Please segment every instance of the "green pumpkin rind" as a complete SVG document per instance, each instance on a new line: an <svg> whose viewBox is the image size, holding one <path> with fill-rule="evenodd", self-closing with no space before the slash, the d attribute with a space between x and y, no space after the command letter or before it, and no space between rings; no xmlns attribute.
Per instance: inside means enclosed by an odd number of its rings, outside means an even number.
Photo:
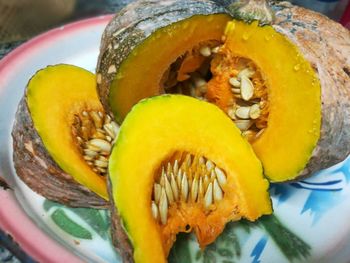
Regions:
<svg viewBox="0 0 350 263"><path fill-rule="evenodd" d="M107 26L103 34L101 42L100 52L97 65L97 88L101 101L107 112L112 112L108 99L110 92L110 87L112 82L116 76L118 69L134 48L139 45L154 32L158 29L190 17L196 15L227 14L227 10L214 1L208 0L204 0L200 1L196 0L154 0L150 1L142 0L129 5L118 13L116 15Z"/></svg>

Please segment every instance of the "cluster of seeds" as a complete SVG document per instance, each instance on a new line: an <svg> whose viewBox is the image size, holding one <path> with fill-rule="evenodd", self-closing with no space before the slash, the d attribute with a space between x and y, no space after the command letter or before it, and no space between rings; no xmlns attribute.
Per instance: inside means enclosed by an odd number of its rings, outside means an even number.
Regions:
<svg viewBox="0 0 350 263"><path fill-rule="evenodd" d="M232 104L226 110L227 115L233 120L238 128L242 131L242 135L250 141L257 139L264 131L267 125L267 117L268 113L267 104L267 90L260 74L248 59L240 58L232 59L232 64L230 68L225 68L230 71L228 81L231 88ZM188 95L203 100L208 100L207 95L208 87L211 83L212 74L210 70L212 60L217 56L224 56L222 46L217 42L203 43L179 58L169 69L164 76L164 88L167 93L178 93ZM193 72L189 73L187 79L180 81L178 76L181 65L186 59L189 55L194 60L199 57L203 60L202 64ZM229 73L223 72L224 76Z"/></svg>
<svg viewBox="0 0 350 263"><path fill-rule="evenodd" d="M154 184L151 206L152 213L154 218L164 224L166 224L168 216L168 210L170 206L188 202L197 203L203 206L204 210L208 212L215 207L212 205L224 198L224 190L227 180L226 173L211 161L201 156L199 157L188 153L182 155L174 160L162 165L159 177Z"/></svg>
<svg viewBox="0 0 350 263"><path fill-rule="evenodd" d="M256 94L256 90L254 86L252 78L256 72L252 68L247 67L239 71L237 75L230 78L229 82L232 88L231 87L232 94L235 99L235 103L227 109L227 113L230 118L234 121L236 125L249 140L254 139L260 136L266 127L266 121L262 120L266 118L259 119L263 114L262 110L266 105L266 88L264 88L263 93L260 90L260 94Z"/></svg>
<svg viewBox="0 0 350 263"><path fill-rule="evenodd" d="M84 111L75 115L72 127L72 132L83 157L86 162L92 169L96 173L103 176L107 174L108 159L111 151L111 148L117 136L119 128L117 124L111 120L109 116L99 111Z"/></svg>

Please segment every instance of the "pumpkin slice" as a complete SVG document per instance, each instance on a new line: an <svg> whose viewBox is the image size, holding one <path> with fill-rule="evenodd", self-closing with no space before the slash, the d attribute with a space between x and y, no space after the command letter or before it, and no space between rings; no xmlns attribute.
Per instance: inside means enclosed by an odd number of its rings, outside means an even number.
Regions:
<svg viewBox="0 0 350 263"><path fill-rule="evenodd" d="M177 233L194 231L202 248L214 241L223 230L226 223L244 218L254 221L262 215L272 213L268 190L268 181L263 178L261 165L247 141L242 138L240 132L226 115L216 106L187 96L177 95L163 95L141 101L132 110L122 124L118 138L111 154L109 166L109 175L113 205L113 221L115 242L125 262L131 262L133 257L136 262L165 262L170 249L176 238Z"/></svg>
<svg viewBox="0 0 350 263"><path fill-rule="evenodd" d="M14 162L17 173L22 180L35 191L49 199L73 206L81 206L96 207L105 206L108 198L105 177L106 173L107 161L111 147L111 142L116 135L117 125L112 123L110 117L105 114L96 92L94 74L78 67L67 65L57 65L48 67L37 72L29 82L25 94L20 103L16 115L16 121L12 132L14 147Z"/></svg>
<svg viewBox="0 0 350 263"><path fill-rule="evenodd" d="M313 161L311 170L305 169L311 157L316 154L315 148L320 137L321 117L321 93L319 80L313 68L296 46L270 26L259 26L257 22L249 23L234 21L227 26L227 15L221 14L207 15L207 10L201 15L190 15L183 11L188 17L179 17L179 21L160 26L151 19L143 35L141 27L134 28L135 24L121 23L128 13L128 9L116 16L107 28L102 43L98 69L98 90L102 101L120 123L132 106L142 98L162 93L181 93L214 103L227 113L253 147L263 164L265 174L271 181L280 182L295 179L300 175L314 171L315 157ZM128 48L128 52L122 54L119 48L124 47L124 32L128 32L128 36L134 40L132 47ZM134 6L134 21L145 14L140 8L142 1ZM163 4L157 1L152 3L156 11L162 10ZM196 3L206 10L210 9L210 4L205 2ZM169 12L178 5L169 3ZM143 37L137 37L139 32Z"/></svg>

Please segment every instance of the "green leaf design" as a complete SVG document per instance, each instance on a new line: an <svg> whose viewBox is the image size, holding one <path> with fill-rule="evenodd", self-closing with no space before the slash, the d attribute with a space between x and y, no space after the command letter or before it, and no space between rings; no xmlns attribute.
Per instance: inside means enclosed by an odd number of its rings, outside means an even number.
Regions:
<svg viewBox="0 0 350 263"><path fill-rule="evenodd" d="M109 225L110 227L109 221L105 220L101 213L104 213L104 216L107 217L107 212L103 210L92 209L86 208L76 208L74 209L70 209L74 212L95 230L102 238L107 239L108 237Z"/></svg>
<svg viewBox="0 0 350 263"><path fill-rule="evenodd" d="M169 263L173 263L182 262L190 263L192 261L189 246L189 234L188 234L181 233L177 235L177 239L175 243L170 252L168 259Z"/></svg>
<svg viewBox="0 0 350 263"><path fill-rule="evenodd" d="M52 219L55 223L58 226L64 231L69 234L77 238L84 239L92 239L92 236L90 232L83 227L78 224L68 217L64 210L60 208L59 208L53 212L51 216Z"/></svg>
<svg viewBox="0 0 350 263"><path fill-rule="evenodd" d="M105 240L109 239L110 234L109 236L110 223L109 214L107 210L101 210L89 208L71 208L52 201L46 199L43 204L43 209L47 212L52 208L62 208L62 210L68 210L74 213L87 223L93 230Z"/></svg>
<svg viewBox="0 0 350 263"><path fill-rule="evenodd" d="M219 254L224 257L233 257L234 255L229 249L223 248L224 249L219 248L218 251Z"/></svg>
<svg viewBox="0 0 350 263"><path fill-rule="evenodd" d="M260 218L258 222L259 222L271 237L284 255L291 261L295 259L301 259L309 257L311 248L308 244L296 235L281 223L279 219L274 215L264 216Z"/></svg>

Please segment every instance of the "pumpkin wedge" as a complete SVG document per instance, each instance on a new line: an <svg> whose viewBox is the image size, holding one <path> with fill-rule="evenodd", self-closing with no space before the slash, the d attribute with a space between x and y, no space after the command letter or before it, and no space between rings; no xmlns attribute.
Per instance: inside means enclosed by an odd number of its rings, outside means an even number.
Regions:
<svg viewBox="0 0 350 263"><path fill-rule="evenodd" d="M141 8L147 6L146 1L138 1L115 16L106 29L101 44L101 50L97 70L98 91L107 111L114 115L117 121L121 122L130 108L142 98L164 93L181 93L214 103L230 116L245 137L252 145L258 156L262 161L266 176L272 181L281 182L295 179L302 175L309 175L320 169L328 167L346 158L350 151L349 119L350 111L348 105L349 91L349 32L338 24L317 13L285 3L274 4L270 7L277 11L273 15L265 2L252 0L238 5L225 6L224 12L238 19L228 23L224 22L228 18L222 12L210 11L213 3L204 1L194 1L204 9L194 14L184 11L172 14L179 18L166 24L158 24L157 15L170 13L179 5L186 5L185 1L153 1L146 29L137 26L139 17L145 17L147 12ZM338 30L337 39L333 39L329 29L334 27ZM132 23L124 23L127 13ZM252 22L257 15L262 23ZM217 1L219 11L221 6L225 1ZM211 35L212 29L221 35ZM126 39L130 40L133 45L127 45ZM271 25L266 25L275 18ZM124 36L128 31L128 39Z"/></svg>
<svg viewBox="0 0 350 263"><path fill-rule="evenodd" d="M61 64L62 65L49 66L37 72L30 80L18 108L12 133L14 150L13 157L16 170L19 177L31 188L38 193L49 199L73 206L101 207L106 206L108 197L105 177L108 158L112 141L116 136L118 127L104 112L103 108L97 96L95 85L95 75L83 69L74 66Z"/></svg>
<svg viewBox="0 0 350 263"><path fill-rule="evenodd" d="M119 248L124 262L165 262L169 252L178 232L189 232L193 230L202 248L214 241L223 230L226 223L244 218L254 221L262 215L272 213L268 190L269 182L263 177L261 163L256 157L248 142L242 138L239 130L219 108L209 103L181 95L163 95L143 100L135 105L122 124L119 135L111 154L109 166L109 173L111 200L114 204L112 209L115 245ZM145 237L152 241L145 243Z"/></svg>

